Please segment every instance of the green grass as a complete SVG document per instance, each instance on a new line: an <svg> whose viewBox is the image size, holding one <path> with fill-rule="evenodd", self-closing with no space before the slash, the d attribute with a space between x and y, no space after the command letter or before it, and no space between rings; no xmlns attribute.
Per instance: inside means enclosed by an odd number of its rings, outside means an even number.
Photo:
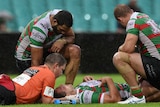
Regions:
<svg viewBox="0 0 160 107"><path fill-rule="evenodd" d="M66 107L85 107L89 106L90 107L90 106L95 107L160 107L160 103L148 103L146 104L127 104L123 105L119 104L78 104L74 105L68 104L59 105L47 104L29 104L17 105L3 106L6 107L63 107L61 106Z"/></svg>
<svg viewBox="0 0 160 107"><path fill-rule="evenodd" d="M115 82L117 82L121 83L125 82L123 78L117 74L78 74L75 79L74 86L75 86L80 83L82 82L84 76L88 75L92 76L96 79L97 79L101 78L105 76L108 76L112 77ZM56 87L60 84L64 83L65 79L65 76L63 75L57 79L56 82Z"/></svg>
<svg viewBox="0 0 160 107"><path fill-rule="evenodd" d="M140 104L128 104L124 105L118 104L78 104L74 105L68 104L59 105L47 104L28 104L18 105L14 105L4 106L7 107L36 107L34 106L39 107L63 107L61 106L66 107L85 107L89 106L96 107L160 107L160 102L156 102L158 103L154 103ZM106 76L108 76L112 77L115 82L117 82L121 83L125 82L122 77L118 74L78 74L75 79L74 86L75 86L80 83L81 83L84 76L86 75L90 75L94 77L96 79ZM55 88L56 87L61 84L64 83L65 79L65 76L64 75L60 77L56 80L56 84ZM16 76L17 75L11 75L12 78Z"/></svg>

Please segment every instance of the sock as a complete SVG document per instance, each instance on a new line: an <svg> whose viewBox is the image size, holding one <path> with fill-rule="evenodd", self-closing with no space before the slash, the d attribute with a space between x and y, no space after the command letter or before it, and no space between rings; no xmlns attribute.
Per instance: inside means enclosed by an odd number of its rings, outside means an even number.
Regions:
<svg viewBox="0 0 160 107"><path fill-rule="evenodd" d="M138 98L142 98L143 96L142 90L141 90L139 86L135 87L131 87L131 91L132 95Z"/></svg>

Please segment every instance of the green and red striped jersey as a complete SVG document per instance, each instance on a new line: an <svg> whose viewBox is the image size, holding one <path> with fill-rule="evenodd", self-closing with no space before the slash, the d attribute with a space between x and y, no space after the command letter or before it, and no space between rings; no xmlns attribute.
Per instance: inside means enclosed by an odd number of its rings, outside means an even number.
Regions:
<svg viewBox="0 0 160 107"><path fill-rule="evenodd" d="M30 21L21 34L17 43L16 48L15 57L20 60L31 60L31 47L42 48L43 48L44 45L53 40L56 36L56 35L53 31L50 20L50 15L54 15L58 13L61 10L57 9L52 10L54 11L50 11L46 12Z"/></svg>
<svg viewBox="0 0 160 107"><path fill-rule="evenodd" d="M160 60L160 29L158 25L147 15L143 13L135 12L131 15L131 17L126 27L126 32L129 33L133 34L138 36L139 42L138 44L137 44L140 50L140 53L146 56L151 56L156 58Z"/></svg>
<svg viewBox="0 0 160 107"><path fill-rule="evenodd" d="M80 100L80 103L103 103L103 101L104 97L103 97L105 93L109 94L109 89L107 84L105 84L101 87L99 87L101 83L101 81L95 80L90 80L92 81L83 82L77 86L76 85L77 92L77 96ZM130 94L131 96L130 89L129 85L125 83L121 84L117 83L112 84L115 85L117 89L118 90L120 95L122 99L126 99L129 98Z"/></svg>

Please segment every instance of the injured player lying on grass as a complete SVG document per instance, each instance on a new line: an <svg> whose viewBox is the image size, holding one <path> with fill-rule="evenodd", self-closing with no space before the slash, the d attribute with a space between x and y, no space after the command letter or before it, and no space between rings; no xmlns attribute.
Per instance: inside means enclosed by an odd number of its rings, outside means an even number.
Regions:
<svg viewBox="0 0 160 107"><path fill-rule="evenodd" d="M86 76L83 78L83 82L75 87L72 86L74 85L69 84L67 85L63 84L58 87L54 90L54 98L60 99L63 100L76 100L76 102L81 104L98 103L116 103L120 101L122 101L130 97L130 88L128 84L124 83L116 83L113 81L111 77L104 77L98 80L96 80L91 76ZM141 85L144 89L144 95L146 95L146 98L147 102L154 101L160 101L160 91L153 87L144 80L141 79Z"/></svg>

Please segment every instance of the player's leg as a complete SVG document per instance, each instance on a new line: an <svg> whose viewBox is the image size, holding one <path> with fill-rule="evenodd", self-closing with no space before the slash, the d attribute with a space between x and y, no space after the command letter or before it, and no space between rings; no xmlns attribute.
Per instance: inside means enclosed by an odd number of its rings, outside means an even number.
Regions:
<svg viewBox="0 0 160 107"><path fill-rule="evenodd" d="M16 66L19 72L20 73L24 72L23 71L31 66L31 60L22 61L17 59L16 60Z"/></svg>
<svg viewBox="0 0 160 107"><path fill-rule="evenodd" d="M66 76L66 82L64 83L69 84L73 84L73 83L78 71L80 63L81 51L79 46L72 44L70 44L66 46L65 47L61 52L63 55L67 60L67 65L64 73Z"/></svg>
<svg viewBox="0 0 160 107"><path fill-rule="evenodd" d="M145 95L147 103L148 102L159 102L160 100L160 90L158 90L158 89L154 87L149 83L145 80L141 80L143 81L140 81L140 85L143 91L144 96Z"/></svg>
<svg viewBox="0 0 160 107"><path fill-rule="evenodd" d="M128 100L124 101L124 103L122 101L122 104L128 103L135 103L140 102L138 103L143 103L145 102L144 95L143 97L142 91L138 84L138 82L136 76L138 74L143 75L141 76L146 77L143 66L140 54L136 53L130 54L122 52L118 52L114 55L113 60L113 62L115 66L119 72L125 80L129 85L131 89L131 94L132 92L133 98L131 98L135 100L135 102L129 102L134 100ZM141 99L144 99L144 100L141 101Z"/></svg>
<svg viewBox="0 0 160 107"><path fill-rule="evenodd" d="M132 54L125 53L123 52L119 52L115 54L113 58L113 62L115 66L119 72L123 77L126 81L131 87L134 86L138 85L137 79L136 78L136 74L139 74L143 76L144 77L146 77L145 74L141 58L140 54L136 53Z"/></svg>

